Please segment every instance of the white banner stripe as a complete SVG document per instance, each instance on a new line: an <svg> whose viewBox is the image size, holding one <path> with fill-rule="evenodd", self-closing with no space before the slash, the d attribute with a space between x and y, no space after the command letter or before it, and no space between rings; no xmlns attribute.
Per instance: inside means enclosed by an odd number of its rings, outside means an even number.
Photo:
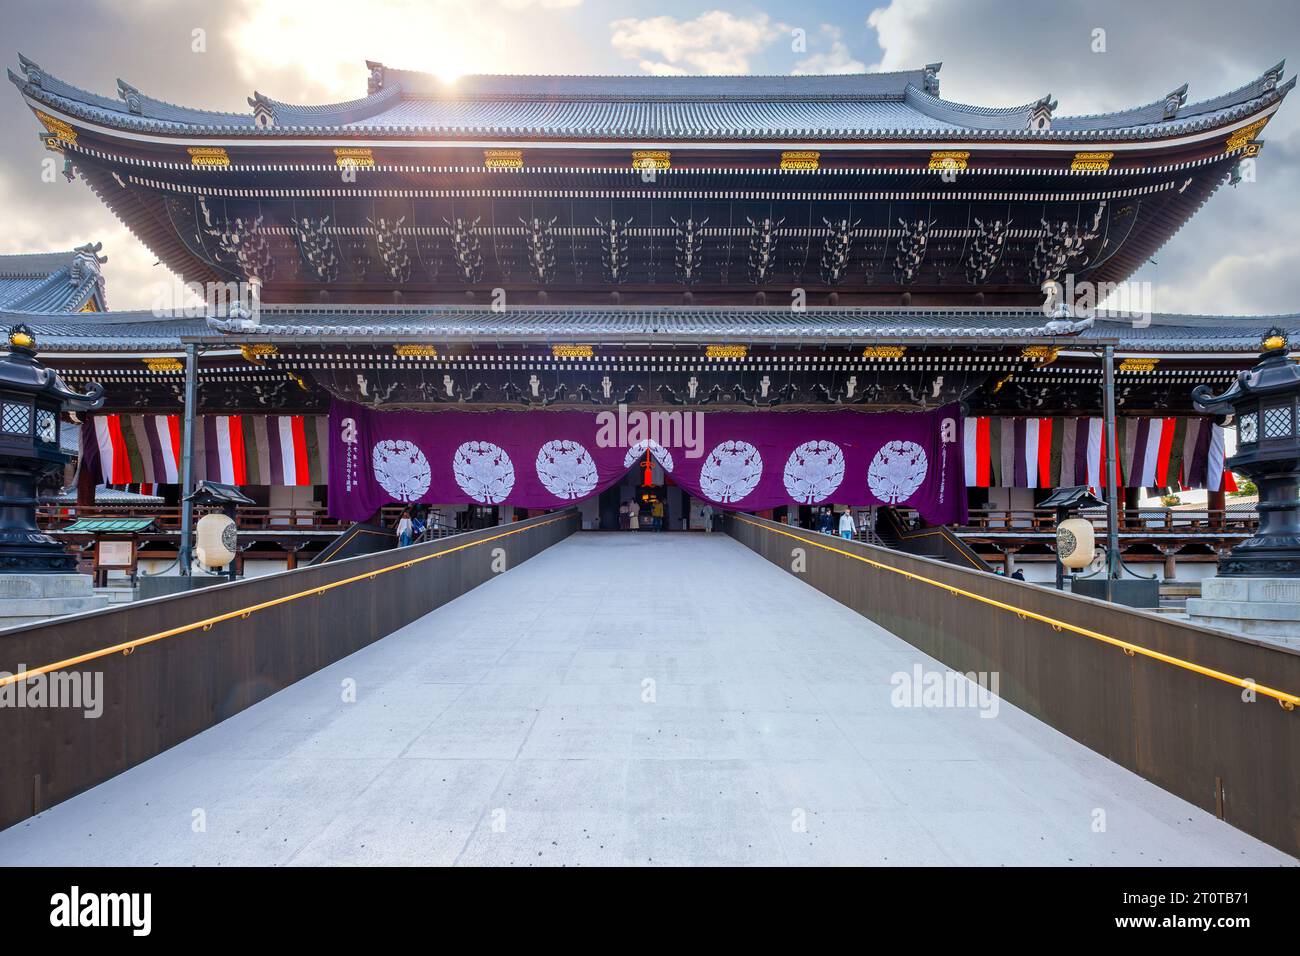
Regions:
<svg viewBox="0 0 1300 956"><path fill-rule="evenodd" d="M286 486L293 486L296 481L296 470L295 451L292 427L292 417L285 415L276 418L281 449L283 468L283 481Z"/></svg>
<svg viewBox="0 0 1300 956"><path fill-rule="evenodd" d="M218 443L218 462L220 474L219 480L223 483L234 484L233 459L230 437L230 421L229 416L216 416L215 421L216 434Z"/></svg>
<svg viewBox="0 0 1300 956"><path fill-rule="evenodd" d="M978 469L977 457L978 439L978 418L968 417L964 421L964 459L965 483L967 487L975 487L977 483Z"/></svg>
<svg viewBox="0 0 1300 956"><path fill-rule="evenodd" d="M103 416L95 416L93 420L96 440L100 454L100 468L101 472L99 483L108 484L112 482L114 459L113 449L108 420Z"/></svg>

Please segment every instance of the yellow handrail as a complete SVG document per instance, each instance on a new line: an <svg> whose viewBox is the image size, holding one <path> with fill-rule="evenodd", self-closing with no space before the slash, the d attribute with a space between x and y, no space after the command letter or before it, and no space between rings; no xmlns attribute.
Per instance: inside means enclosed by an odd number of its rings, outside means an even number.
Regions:
<svg viewBox="0 0 1300 956"><path fill-rule="evenodd" d="M310 596L317 596L339 587L365 579L372 580L382 574L404 569L440 557L548 525L567 517L562 515L540 522L448 548L407 561L357 575L184 625L172 628L129 641L0 678L0 687L30 679L52 671L65 669L93 660L117 653L130 654L138 647L199 629L207 631L215 624L236 618L245 618L253 613Z"/></svg>
<svg viewBox="0 0 1300 956"><path fill-rule="evenodd" d="M1300 703L1300 696L1282 691L1147 648L999 601L995 599L905 570L777 528L772 528L738 514L732 514L734 519L769 532L785 536L806 544L845 556L883 570L904 576L1015 614L1023 618L1030 618L1047 624L1057 630L1069 631L1119 648L1129 655L1140 655L1263 694L1277 700L1284 709L1291 711Z"/></svg>

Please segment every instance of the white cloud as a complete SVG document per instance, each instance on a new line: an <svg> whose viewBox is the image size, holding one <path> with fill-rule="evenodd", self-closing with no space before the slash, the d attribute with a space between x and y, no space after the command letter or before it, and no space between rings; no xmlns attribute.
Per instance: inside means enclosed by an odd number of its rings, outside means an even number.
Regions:
<svg viewBox="0 0 1300 956"><path fill-rule="evenodd" d="M317 0L310 4L287 4L273 0L244 0L226 35L241 53L235 62L245 80L276 99L308 103L352 99L365 94L364 59L377 60L393 67L430 72L450 80L467 73L556 72L556 64L575 54L569 32L557 27L556 15L579 6L583 0L478 0L469 4L454 0L335 0ZM536 42L543 31L547 42Z"/></svg>
<svg viewBox="0 0 1300 956"><path fill-rule="evenodd" d="M691 73L712 74L743 74L750 71L750 58L771 44L780 34L780 28L765 14L749 17L738 17L720 9L704 13L692 20L679 20L669 15L643 19L627 18L611 22L611 44L620 55L635 60L644 72L663 75Z"/></svg>
<svg viewBox="0 0 1300 956"><path fill-rule="evenodd" d="M829 24L823 24L820 29L824 43L830 48L825 51L819 51L798 62L791 73L797 74L835 74L864 72L867 68L862 62L853 57L843 39L843 33L839 27Z"/></svg>

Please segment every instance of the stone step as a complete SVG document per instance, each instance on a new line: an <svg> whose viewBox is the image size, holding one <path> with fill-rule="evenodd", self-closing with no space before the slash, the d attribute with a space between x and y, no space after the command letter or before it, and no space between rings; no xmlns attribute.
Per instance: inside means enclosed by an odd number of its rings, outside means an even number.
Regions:
<svg viewBox="0 0 1300 956"><path fill-rule="evenodd" d="M27 599L88 597L93 594L93 580L89 575L75 574L0 574L0 614L4 613L4 601Z"/></svg>

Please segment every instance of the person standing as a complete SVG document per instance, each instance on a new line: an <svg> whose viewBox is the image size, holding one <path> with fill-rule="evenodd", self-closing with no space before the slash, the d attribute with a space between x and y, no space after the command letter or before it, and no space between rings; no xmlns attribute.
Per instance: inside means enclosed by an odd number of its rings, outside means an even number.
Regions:
<svg viewBox="0 0 1300 956"><path fill-rule="evenodd" d="M628 511L628 526L631 531L639 531L639 521L640 505L634 498L629 504Z"/></svg>
<svg viewBox="0 0 1300 956"><path fill-rule="evenodd" d="M845 510L842 514L839 521L839 530L841 537L851 540L855 537L856 529L855 523L850 510Z"/></svg>
<svg viewBox="0 0 1300 956"><path fill-rule="evenodd" d="M396 531L399 547L405 547L411 545L413 534L413 525L409 509L403 509L396 527Z"/></svg>
<svg viewBox="0 0 1300 956"><path fill-rule="evenodd" d="M629 502L623 502L619 508L619 529L625 531L629 529Z"/></svg>
<svg viewBox="0 0 1300 956"><path fill-rule="evenodd" d="M663 503L660 499L656 498L652 505L652 512L653 530L657 532L663 530L664 516L664 507Z"/></svg>
<svg viewBox="0 0 1300 956"><path fill-rule="evenodd" d="M706 533L713 533L713 509L711 505L705 504L701 509L701 516L703 527Z"/></svg>

